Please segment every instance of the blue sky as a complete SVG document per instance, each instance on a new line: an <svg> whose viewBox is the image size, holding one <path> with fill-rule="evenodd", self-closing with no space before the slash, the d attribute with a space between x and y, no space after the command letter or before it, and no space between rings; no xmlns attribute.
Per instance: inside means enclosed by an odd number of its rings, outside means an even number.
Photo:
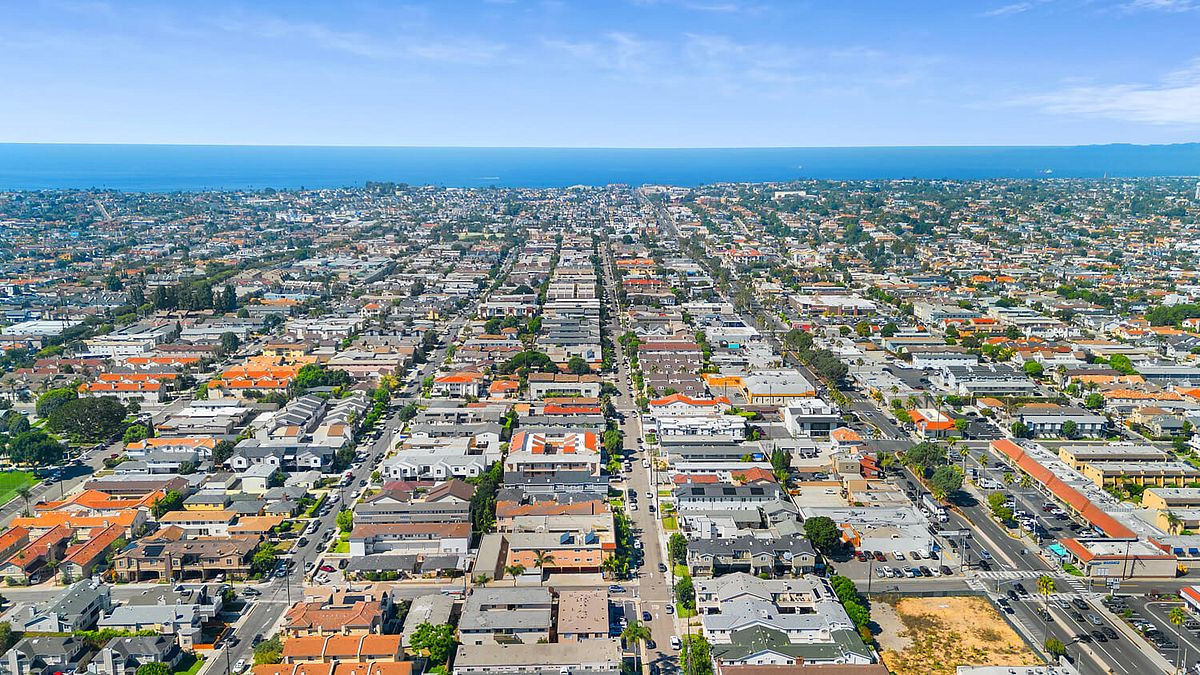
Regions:
<svg viewBox="0 0 1200 675"><path fill-rule="evenodd" d="M290 2L28 0L0 4L0 61L5 93L0 99L0 141L249 144L665 147L1160 143L1200 141L1200 0L969 0L876 2L848 0L770 2L766 0L445 0L441 2Z"/></svg>

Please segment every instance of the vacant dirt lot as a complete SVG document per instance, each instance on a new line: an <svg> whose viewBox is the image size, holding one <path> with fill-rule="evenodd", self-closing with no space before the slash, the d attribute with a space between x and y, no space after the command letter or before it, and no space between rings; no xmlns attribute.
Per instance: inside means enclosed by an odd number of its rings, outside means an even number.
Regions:
<svg viewBox="0 0 1200 675"><path fill-rule="evenodd" d="M986 601L976 597L874 599L872 606L872 616L881 629L878 639L886 666L897 675L952 675L958 665L1038 665L1040 661Z"/></svg>

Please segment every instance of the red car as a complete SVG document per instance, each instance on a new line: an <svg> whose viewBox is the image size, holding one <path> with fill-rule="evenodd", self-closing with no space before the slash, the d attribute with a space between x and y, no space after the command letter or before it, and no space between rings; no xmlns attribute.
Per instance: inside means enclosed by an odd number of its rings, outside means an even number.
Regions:
<svg viewBox="0 0 1200 675"><path fill-rule="evenodd" d="M330 565L326 564L319 567L320 571L329 573L335 571L335 568Z"/></svg>

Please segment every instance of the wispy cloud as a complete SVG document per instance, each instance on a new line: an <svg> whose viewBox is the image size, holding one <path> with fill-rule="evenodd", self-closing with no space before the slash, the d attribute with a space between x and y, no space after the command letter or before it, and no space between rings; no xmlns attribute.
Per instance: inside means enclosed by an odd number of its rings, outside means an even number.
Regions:
<svg viewBox="0 0 1200 675"><path fill-rule="evenodd" d="M981 16L990 17L996 17L1013 15L1027 12L1035 7L1035 3L1031 2L1017 2L997 7L983 12Z"/></svg>
<svg viewBox="0 0 1200 675"><path fill-rule="evenodd" d="M722 97L765 96L772 100L811 95L834 88L844 91L862 91L872 88L899 88L908 86L925 77L925 70L938 59L886 53L876 48L854 44L823 47L803 46L790 43L743 41L720 33L686 33L675 39L649 39L630 33L610 32L592 39L580 40L547 39L542 43L545 48L562 57L563 67L580 66L597 70L608 77L632 84L691 91L702 90Z"/></svg>
<svg viewBox="0 0 1200 675"><path fill-rule="evenodd" d="M318 22L296 21L268 15L231 14L217 17L214 22L218 29L264 39L297 42L308 46L374 60L418 59L427 61L460 64L480 64L492 62L506 52L508 45L488 40L420 34L402 35L378 35L357 31L339 30Z"/></svg>
<svg viewBox="0 0 1200 675"><path fill-rule="evenodd" d="M751 3L732 0L633 0L633 4L643 6L652 6L667 5L687 10L701 12L732 14L735 13L756 14L761 12L767 8L762 3Z"/></svg>
<svg viewBox="0 0 1200 675"><path fill-rule="evenodd" d="M1023 105L1032 105L1050 114L1087 116L1155 125L1200 125L1200 59L1195 59L1184 67L1168 74L1155 83L1124 83L1072 86L1061 91L1037 95L1017 101Z"/></svg>
<svg viewBox="0 0 1200 675"><path fill-rule="evenodd" d="M1131 0L1124 4L1123 8L1129 11L1150 11L1183 12L1194 11L1200 9L1200 3L1195 0Z"/></svg>

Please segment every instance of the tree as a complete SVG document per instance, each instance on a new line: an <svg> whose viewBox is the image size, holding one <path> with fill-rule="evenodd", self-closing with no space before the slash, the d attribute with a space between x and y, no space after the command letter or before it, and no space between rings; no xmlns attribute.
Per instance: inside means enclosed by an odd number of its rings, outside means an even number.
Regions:
<svg viewBox="0 0 1200 675"><path fill-rule="evenodd" d="M171 675L172 671L170 667L165 663L159 662L149 662L139 666L135 671L135 675Z"/></svg>
<svg viewBox="0 0 1200 675"><path fill-rule="evenodd" d="M19 641L19 636L12 631L10 622L0 622L0 654L4 653Z"/></svg>
<svg viewBox="0 0 1200 675"><path fill-rule="evenodd" d="M509 565L504 568L504 572L513 578L514 586L515 586L517 579L524 574L525 570L524 565L517 563L518 564Z"/></svg>
<svg viewBox="0 0 1200 675"><path fill-rule="evenodd" d="M61 461L65 452L64 446L44 432L38 429L23 432L12 437L7 443L7 453L11 461L18 464L37 465L55 464Z"/></svg>
<svg viewBox="0 0 1200 675"><path fill-rule="evenodd" d="M770 461L772 465L772 472L776 479L783 483L790 477L790 456L783 449L777 448L770 454Z"/></svg>
<svg viewBox="0 0 1200 675"><path fill-rule="evenodd" d="M346 370L328 369L321 365L315 364L308 364L300 368L292 383L295 390L302 392L312 388L323 387L350 387L353 383L353 379Z"/></svg>
<svg viewBox="0 0 1200 675"><path fill-rule="evenodd" d="M1038 592L1045 596L1053 594L1057 591L1055 579L1047 575L1042 575L1037 578L1036 585L1037 583Z"/></svg>
<svg viewBox="0 0 1200 675"><path fill-rule="evenodd" d="M865 320L860 320L855 326L855 331L858 336L865 338L871 334L871 324Z"/></svg>
<svg viewBox="0 0 1200 675"><path fill-rule="evenodd" d="M539 577L543 577L546 565L552 565L555 563L555 559L553 555L547 551L538 549L534 551L534 565L539 571ZM539 581L544 583L544 579Z"/></svg>
<svg viewBox="0 0 1200 675"><path fill-rule="evenodd" d="M150 430L143 424L133 424L126 428L125 432L122 439L124 443L128 444L137 442L145 439L150 436Z"/></svg>
<svg viewBox="0 0 1200 675"><path fill-rule="evenodd" d="M184 498L183 494L176 490L169 490L165 495L154 503L151 508L152 515L157 519L170 512L183 509Z"/></svg>
<svg viewBox="0 0 1200 675"><path fill-rule="evenodd" d="M585 375L591 373L591 368L587 361L581 357L577 356L572 356L567 363L567 369L569 373L577 375Z"/></svg>
<svg viewBox="0 0 1200 675"><path fill-rule="evenodd" d="M536 372L542 372L553 373L558 372L558 367L546 354L536 351L529 350L518 353L500 365L498 369L500 373L505 374Z"/></svg>
<svg viewBox="0 0 1200 675"><path fill-rule="evenodd" d="M1025 373L1031 377L1041 377L1044 372L1044 368L1042 364L1036 361L1028 361L1024 363L1023 369Z"/></svg>
<svg viewBox="0 0 1200 675"><path fill-rule="evenodd" d="M680 660L683 675L712 675L711 648L706 638L701 634L689 634L683 638L681 647Z"/></svg>
<svg viewBox="0 0 1200 675"><path fill-rule="evenodd" d="M1131 375L1137 372L1128 356L1117 354L1109 358L1109 366L1123 375Z"/></svg>
<svg viewBox="0 0 1200 675"><path fill-rule="evenodd" d="M23 486L17 489L17 495L22 498L25 506L24 513L29 514L29 502L32 492L28 486Z"/></svg>
<svg viewBox="0 0 1200 675"><path fill-rule="evenodd" d="M215 444L212 453L212 459L214 467L224 465L235 451L236 444L229 440L222 440Z"/></svg>
<svg viewBox="0 0 1200 675"><path fill-rule="evenodd" d="M1066 649L1062 641L1054 637L1047 637L1043 644L1044 649L1047 654L1056 659L1066 655Z"/></svg>
<svg viewBox="0 0 1200 675"><path fill-rule="evenodd" d="M892 337L897 333L899 329L898 325L893 322L888 322L881 328L880 332L881 336L886 337Z"/></svg>
<svg viewBox="0 0 1200 675"><path fill-rule="evenodd" d="M219 353L222 355L227 355L235 353L240 346L240 341L236 334L232 332L225 332L220 335L219 342Z"/></svg>
<svg viewBox="0 0 1200 675"><path fill-rule="evenodd" d="M348 532L353 529L354 511L347 509L338 512L336 519L336 524L341 532Z"/></svg>
<svg viewBox="0 0 1200 675"><path fill-rule="evenodd" d="M1017 421L1010 426L1010 430L1013 436L1017 438L1023 438L1027 436L1029 432L1028 427L1023 422Z"/></svg>
<svg viewBox="0 0 1200 675"><path fill-rule="evenodd" d="M1166 521L1168 525L1168 532L1173 535L1178 533L1179 528L1182 523L1182 519L1173 511L1167 510L1165 514Z"/></svg>
<svg viewBox="0 0 1200 675"><path fill-rule="evenodd" d="M1181 607L1176 606L1171 609L1168 614L1168 618L1171 623L1176 626L1179 626L1186 622L1188 618L1187 612Z"/></svg>
<svg viewBox="0 0 1200 675"><path fill-rule="evenodd" d="M935 443L926 441L918 444L907 450L904 455L904 463L909 467L923 470L930 470L946 462L946 451L944 447Z"/></svg>
<svg viewBox="0 0 1200 675"><path fill-rule="evenodd" d="M675 588L675 599L679 606L683 610L690 611L695 609L695 596L693 583L690 576L684 576L676 581Z"/></svg>
<svg viewBox="0 0 1200 675"><path fill-rule="evenodd" d="M608 429L602 433L602 444L605 451L609 457L613 457L619 454L622 440L621 432L616 429Z"/></svg>
<svg viewBox="0 0 1200 675"><path fill-rule="evenodd" d="M275 545L269 542L263 542L258 547L251 559L251 574L261 577L269 573L275 567L277 560L277 551Z"/></svg>
<svg viewBox="0 0 1200 675"><path fill-rule="evenodd" d="M673 564L686 564L687 550L687 540L685 536L679 532L675 532L670 537L668 541L668 547L670 559Z"/></svg>
<svg viewBox="0 0 1200 675"><path fill-rule="evenodd" d="M35 406L35 411L37 416L44 419L48 417L56 410L63 405L78 398L77 392L74 388L67 387L63 388L58 388L49 390L39 396Z"/></svg>
<svg viewBox="0 0 1200 675"><path fill-rule="evenodd" d="M47 426L50 430L84 442L96 442L114 437L121 431L127 412L125 407L114 397L88 397L69 401L58 407L47 418Z"/></svg>
<svg viewBox="0 0 1200 675"><path fill-rule="evenodd" d="M1007 496L1000 492L993 492L988 495L988 503L992 513L995 518L1003 523L1011 521L1013 514L1012 509L1006 506Z"/></svg>
<svg viewBox="0 0 1200 675"><path fill-rule="evenodd" d="M232 285L226 285L221 295L220 302L220 309L226 312L234 311L238 309L236 291Z"/></svg>
<svg viewBox="0 0 1200 675"><path fill-rule="evenodd" d="M436 666L445 664L457 644L453 626L449 624L431 624L426 622L419 625L414 632L410 640L410 645L416 650L428 656L430 663Z"/></svg>
<svg viewBox="0 0 1200 675"><path fill-rule="evenodd" d="M275 635L253 647L253 658L255 665L274 664L282 663L282 642L279 635Z"/></svg>
<svg viewBox="0 0 1200 675"><path fill-rule="evenodd" d="M932 492L936 498L943 499L957 491L962 487L963 475L961 468L955 465L946 464L937 468L929 479L929 484Z"/></svg>
<svg viewBox="0 0 1200 675"><path fill-rule="evenodd" d="M652 635L649 627L643 624L638 619L630 619L621 633L621 638L628 644L635 644L638 642L645 642L651 639Z"/></svg>
<svg viewBox="0 0 1200 675"><path fill-rule="evenodd" d="M1104 407L1105 403L1103 395L1097 391L1089 394L1085 399L1084 404L1085 407L1092 410L1098 410Z"/></svg>
<svg viewBox="0 0 1200 675"><path fill-rule="evenodd" d="M1078 424L1072 420L1066 420L1062 426L1062 433L1065 438L1075 438L1078 432Z"/></svg>
<svg viewBox="0 0 1200 675"><path fill-rule="evenodd" d="M804 521L804 527L805 535L816 550L823 554L828 555L836 551L840 544L841 534L835 522L827 516L818 516L809 518Z"/></svg>

